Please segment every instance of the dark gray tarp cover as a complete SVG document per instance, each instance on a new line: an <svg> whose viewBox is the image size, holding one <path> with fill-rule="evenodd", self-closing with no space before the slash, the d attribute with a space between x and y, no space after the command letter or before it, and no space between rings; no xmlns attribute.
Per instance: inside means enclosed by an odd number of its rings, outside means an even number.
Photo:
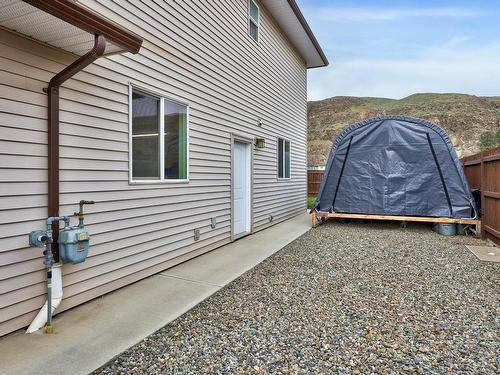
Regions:
<svg viewBox="0 0 500 375"><path fill-rule="evenodd" d="M368 119L350 126L341 133L335 142L330 153L315 206L318 211L365 214L463 218L474 218L477 212L471 191L451 141L445 131L432 122L405 116L386 116Z"/></svg>

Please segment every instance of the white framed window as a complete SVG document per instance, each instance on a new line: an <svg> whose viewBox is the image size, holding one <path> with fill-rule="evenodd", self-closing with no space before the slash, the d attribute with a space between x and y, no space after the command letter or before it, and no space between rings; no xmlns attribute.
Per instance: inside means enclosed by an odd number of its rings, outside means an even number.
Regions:
<svg viewBox="0 0 500 375"><path fill-rule="evenodd" d="M290 141L278 137L277 167L278 165L278 179L290 179L291 173L291 154Z"/></svg>
<svg viewBox="0 0 500 375"><path fill-rule="evenodd" d="M144 89L130 85L129 112L129 147L130 152L129 161L130 183L177 182L188 181L188 136L189 106L176 102Z"/></svg>
<svg viewBox="0 0 500 375"><path fill-rule="evenodd" d="M255 0L248 0L248 32L251 37L256 41L258 41L259 37L260 15L260 9Z"/></svg>

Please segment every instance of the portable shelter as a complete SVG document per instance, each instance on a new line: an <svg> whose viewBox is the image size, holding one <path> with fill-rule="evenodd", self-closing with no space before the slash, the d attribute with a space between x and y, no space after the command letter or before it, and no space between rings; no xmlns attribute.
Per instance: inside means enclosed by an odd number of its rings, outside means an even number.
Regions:
<svg viewBox="0 0 500 375"><path fill-rule="evenodd" d="M315 203L315 210L320 212L399 216L468 219L476 218L476 209L471 191L451 141L445 131L432 122L405 116L385 116L367 119L349 127L342 132L335 142L330 153L318 196Z"/></svg>

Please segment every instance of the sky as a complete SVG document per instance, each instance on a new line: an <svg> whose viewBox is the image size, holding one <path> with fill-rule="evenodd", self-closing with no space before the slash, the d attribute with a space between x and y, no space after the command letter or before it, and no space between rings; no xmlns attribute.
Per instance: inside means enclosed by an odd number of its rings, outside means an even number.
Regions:
<svg viewBox="0 0 500 375"><path fill-rule="evenodd" d="M360 96L383 97L399 99L415 93L430 92L451 92L485 96L500 96L500 0L412 0L296 0L330 62L328 67L308 70L308 100L316 100L334 96Z"/></svg>

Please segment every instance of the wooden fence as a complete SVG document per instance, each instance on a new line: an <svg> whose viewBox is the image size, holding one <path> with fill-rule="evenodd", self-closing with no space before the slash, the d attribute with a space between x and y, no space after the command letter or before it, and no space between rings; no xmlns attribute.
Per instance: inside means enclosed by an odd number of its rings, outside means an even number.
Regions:
<svg viewBox="0 0 500 375"><path fill-rule="evenodd" d="M482 224L482 238L487 238L500 245L500 147L466 157L462 158L461 162L470 185L472 189L481 189Z"/></svg>
<svg viewBox="0 0 500 375"><path fill-rule="evenodd" d="M318 195L320 186L324 172L323 170L308 170L308 196L316 196Z"/></svg>

